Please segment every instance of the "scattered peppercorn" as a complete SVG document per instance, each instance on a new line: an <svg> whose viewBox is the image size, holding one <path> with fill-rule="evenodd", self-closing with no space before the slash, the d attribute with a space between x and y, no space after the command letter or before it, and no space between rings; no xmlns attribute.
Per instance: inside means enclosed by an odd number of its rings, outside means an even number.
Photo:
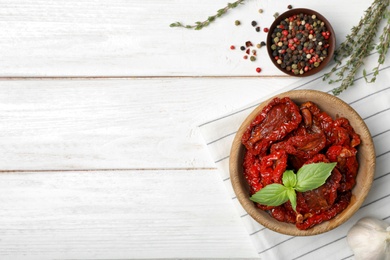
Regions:
<svg viewBox="0 0 390 260"><path fill-rule="evenodd" d="M233 46L232 44L230 47L231 50L234 50L235 48L234 44Z"/></svg>
<svg viewBox="0 0 390 260"><path fill-rule="evenodd" d="M262 47L261 44L257 44L256 46L257 48L261 48Z"/></svg>
<svg viewBox="0 0 390 260"><path fill-rule="evenodd" d="M256 61L256 57L255 56L251 56L250 59L252 61Z"/></svg>
<svg viewBox="0 0 390 260"><path fill-rule="evenodd" d="M258 25L256 28L256 32L260 32L260 27Z"/></svg>
<svg viewBox="0 0 390 260"><path fill-rule="evenodd" d="M240 49L243 51L246 49L245 46L241 46Z"/></svg>
<svg viewBox="0 0 390 260"><path fill-rule="evenodd" d="M249 57L246 55L244 55L243 58L246 59Z"/></svg>
<svg viewBox="0 0 390 260"><path fill-rule="evenodd" d="M273 16L275 19L279 16L279 13L277 12L275 12Z"/></svg>
<svg viewBox="0 0 390 260"><path fill-rule="evenodd" d="M238 20L236 20L235 23L236 26L238 26L242 23Z"/></svg>
<svg viewBox="0 0 390 260"><path fill-rule="evenodd" d="M256 70L257 73L260 73L261 72L261 68L257 67Z"/></svg>
<svg viewBox="0 0 390 260"><path fill-rule="evenodd" d="M250 41L246 41L245 44L246 47L249 47L253 46L252 42Z"/></svg>
<svg viewBox="0 0 390 260"><path fill-rule="evenodd" d="M258 11L259 13L263 13L263 9L259 9Z"/></svg>
<svg viewBox="0 0 390 260"><path fill-rule="evenodd" d="M256 21L252 21L251 24L254 28L257 24L257 22Z"/></svg>
<svg viewBox="0 0 390 260"><path fill-rule="evenodd" d="M264 28L263 30L266 34L269 30L268 28Z"/></svg>
<svg viewBox="0 0 390 260"><path fill-rule="evenodd" d="M261 44L261 46L265 46L266 45L265 41L263 41L259 44Z"/></svg>
<svg viewBox="0 0 390 260"><path fill-rule="evenodd" d="M292 9L293 8L292 5L288 5L287 7L288 9Z"/></svg>

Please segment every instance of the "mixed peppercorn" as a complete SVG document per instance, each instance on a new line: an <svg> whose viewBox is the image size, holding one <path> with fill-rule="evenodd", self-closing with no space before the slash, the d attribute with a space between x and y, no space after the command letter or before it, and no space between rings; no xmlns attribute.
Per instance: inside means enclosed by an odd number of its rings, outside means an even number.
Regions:
<svg viewBox="0 0 390 260"><path fill-rule="evenodd" d="M299 14L291 16L281 21L272 32L272 43L271 48L273 57L280 68L296 75L301 75L319 66L321 63L328 55L330 32L326 27L324 22L319 19L314 15L301 13Z"/></svg>

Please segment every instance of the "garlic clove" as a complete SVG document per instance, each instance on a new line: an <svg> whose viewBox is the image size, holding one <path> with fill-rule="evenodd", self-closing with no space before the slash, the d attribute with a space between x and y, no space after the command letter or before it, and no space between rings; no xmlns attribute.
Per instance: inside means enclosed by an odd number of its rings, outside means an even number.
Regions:
<svg viewBox="0 0 390 260"><path fill-rule="evenodd" d="M347 241L350 247L355 255L355 259L358 260L374 259L379 260L390 260L389 237L389 232L387 230L390 226L384 221L369 217L367 217L358 221L349 231L347 235Z"/></svg>

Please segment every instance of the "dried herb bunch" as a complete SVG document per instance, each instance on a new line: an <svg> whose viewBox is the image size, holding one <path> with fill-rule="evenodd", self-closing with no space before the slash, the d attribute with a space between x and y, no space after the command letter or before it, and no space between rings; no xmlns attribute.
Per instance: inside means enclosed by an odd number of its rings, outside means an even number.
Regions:
<svg viewBox="0 0 390 260"><path fill-rule="evenodd" d="M330 84L338 82L342 82L340 86L332 90L334 95L338 95L348 87L353 85L355 76L358 70L364 63L364 60L375 48L379 54L378 64L373 70L371 81L367 77L367 73L365 69L363 71L363 75L367 82L374 82L379 72L379 67L384 63L390 42L390 12L388 8L390 0L375 0L365 12L358 25L352 28L351 33L347 35L346 39L335 52L335 58L336 64L329 73L325 74L323 80L329 80ZM375 45L375 37L383 20L385 20L385 26L379 38L379 43ZM345 65L341 67L342 61L347 58ZM331 79L331 78L335 72L336 79Z"/></svg>
<svg viewBox="0 0 390 260"><path fill-rule="evenodd" d="M204 21L203 22L199 21L195 22L195 24L193 25L185 25L179 22L177 22L170 24L170 27L181 27L189 29L201 30L203 28L207 26L216 19L227 13L229 9L231 9L236 8L239 4L243 4L244 0L239 0L232 3L228 3L227 6L218 10L216 15L210 16Z"/></svg>

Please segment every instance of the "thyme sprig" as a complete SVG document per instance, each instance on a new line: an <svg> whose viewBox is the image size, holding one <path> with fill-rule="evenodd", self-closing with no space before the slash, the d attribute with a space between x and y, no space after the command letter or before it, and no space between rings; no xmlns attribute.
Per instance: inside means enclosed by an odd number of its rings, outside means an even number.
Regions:
<svg viewBox="0 0 390 260"><path fill-rule="evenodd" d="M379 72L379 66L384 63L388 48L390 39L389 35L390 17L388 8L390 0L375 0L365 12L358 25L352 28L351 32L335 52L334 61L335 59L336 64L329 73L325 74L323 80L328 80L333 74L335 71L336 79L330 79L329 84L341 82L340 86L332 90L334 95L338 95L347 88L353 85L356 73L363 64L366 57L376 48L379 54L378 62L378 66L373 69L373 75L370 81L368 80L366 70L363 70L363 75L367 82L374 82ZM379 28L380 23L383 19L387 19L387 23L379 39L379 44L375 45L374 41ZM339 68L345 58L347 60L344 66Z"/></svg>
<svg viewBox="0 0 390 260"><path fill-rule="evenodd" d="M246 0L238 0L232 3L228 3L227 6L218 10L216 15L210 16L204 21L203 22L199 21L195 22L195 24L193 25L187 25L183 24L180 22L175 22L171 24L170 23L170 27L181 27L189 29L200 30L205 27L209 25L209 24L228 12L228 10L235 8L239 5L242 4Z"/></svg>
<svg viewBox="0 0 390 260"><path fill-rule="evenodd" d="M390 11L388 10L387 9L385 16L387 20L387 24L386 25L383 29L381 36L379 38L379 43L376 48L378 52L379 56L378 60L378 64L373 70L373 74L371 80L368 80L366 70L363 71L363 75L366 80L366 81L370 83L375 82L376 78L376 77L379 73L379 68L385 61L386 55L388 51L390 44Z"/></svg>

